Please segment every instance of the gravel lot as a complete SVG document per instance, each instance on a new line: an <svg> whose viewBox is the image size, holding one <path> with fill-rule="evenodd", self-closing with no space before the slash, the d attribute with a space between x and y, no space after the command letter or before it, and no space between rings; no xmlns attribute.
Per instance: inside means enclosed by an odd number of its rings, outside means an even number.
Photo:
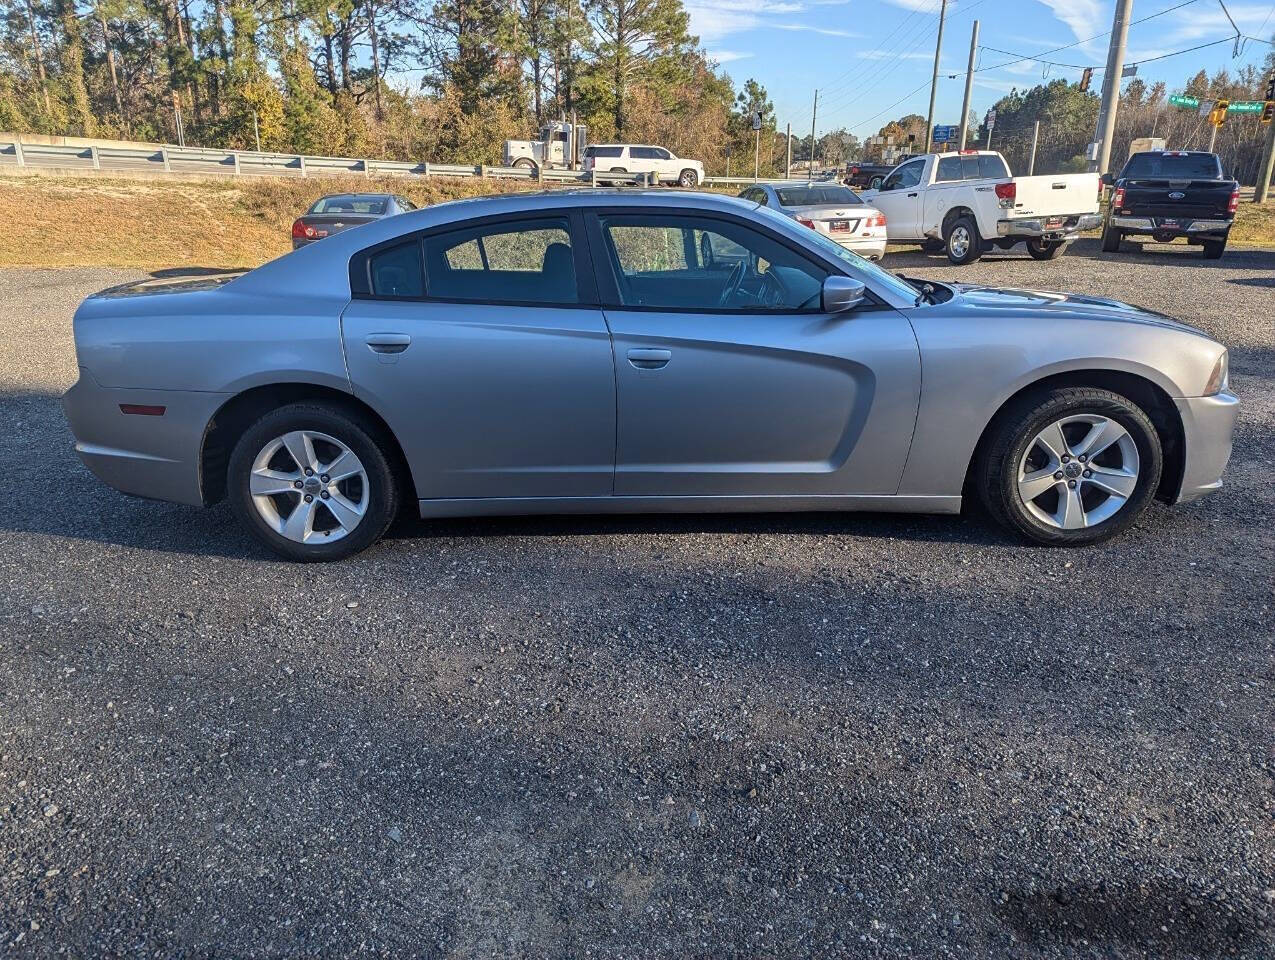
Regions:
<svg viewBox="0 0 1275 960"><path fill-rule="evenodd" d="M225 506L206 511L124 498L94 480L76 461L57 397L75 377L69 319L80 297L128 275L95 269L1 271L0 462L10 498L0 531L0 954L94 956L498 956L1267 957L1275 956L1275 485L1275 251L1232 251L1217 265L1177 248L1109 258L1085 240L1060 261L1038 264L1016 250L959 271L938 258L892 253L886 265L945 278L1079 290L1148 304L1211 330L1232 347L1233 384L1245 403L1225 490L1186 508L1156 507L1125 537L1096 549L1056 551L1020 546L977 518L797 516L496 520L411 525L360 558L324 568L277 563L240 533Z"/></svg>

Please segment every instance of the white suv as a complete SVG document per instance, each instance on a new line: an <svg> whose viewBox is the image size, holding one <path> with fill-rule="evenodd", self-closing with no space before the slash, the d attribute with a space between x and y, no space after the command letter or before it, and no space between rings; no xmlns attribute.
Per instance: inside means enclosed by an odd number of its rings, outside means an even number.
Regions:
<svg viewBox="0 0 1275 960"><path fill-rule="evenodd" d="M634 174L654 173L661 182L675 182L682 187L695 187L704 181L704 168L702 162L679 158L665 147L647 145L609 144L597 144L586 147L584 154L584 167L586 171L619 172Z"/></svg>

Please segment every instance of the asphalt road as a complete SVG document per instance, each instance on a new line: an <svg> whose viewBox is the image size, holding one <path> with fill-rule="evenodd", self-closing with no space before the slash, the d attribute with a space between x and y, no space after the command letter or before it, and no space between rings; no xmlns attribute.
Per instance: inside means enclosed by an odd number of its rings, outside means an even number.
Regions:
<svg viewBox="0 0 1275 960"><path fill-rule="evenodd" d="M77 463L56 397L75 376L68 319L80 296L125 278L112 270L0 270L0 471L6 493L0 535L0 955L214 957L479 956L1251 957L1275 956L1275 484L1275 252L1231 252L1218 264L1178 250L1106 258L1087 240L1058 262L1039 264L1013 252L959 271L938 258L892 254L887 265L933 276L1079 290L1149 304L1213 331L1232 347L1233 385L1245 402L1225 490L1195 505L1153 510L1119 541L1075 552L1024 547L977 518L798 516L497 520L411 525L357 559L320 568L279 563L249 542L224 507L206 511L129 499L102 486Z"/></svg>

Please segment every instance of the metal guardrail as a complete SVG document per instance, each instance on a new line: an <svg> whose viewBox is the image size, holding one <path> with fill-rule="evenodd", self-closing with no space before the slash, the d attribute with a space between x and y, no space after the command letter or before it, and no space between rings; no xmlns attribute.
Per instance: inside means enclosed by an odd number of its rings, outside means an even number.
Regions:
<svg viewBox="0 0 1275 960"><path fill-rule="evenodd" d="M225 151L211 148L164 146L72 146L23 143L11 136L0 140L0 167L13 166L24 169L81 170L130 172L284 176L316 176L338 174L463 177L520 180L550 184L574 183L591 186L654 185L659 181L655 175L555 169L401 161L299 155L252 151ZM703 186L743 186L756 182L753 178L705 177Z"/></svg>

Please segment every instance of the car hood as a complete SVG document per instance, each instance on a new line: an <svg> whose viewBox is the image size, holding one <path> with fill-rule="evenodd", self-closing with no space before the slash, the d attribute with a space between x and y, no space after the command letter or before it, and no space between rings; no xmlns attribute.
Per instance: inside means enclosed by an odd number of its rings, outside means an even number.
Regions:
<svg viewBox="0 0 1275 960"><path fill-rule="evenodd" d="M1003 309L1023 312L1027 315L1057 319L1069 316L1146 324L1186 331L1208 337L1206 332L1165 314L1112 299L1068 293L1030 289L991 287L967 284L952 284L958 305L981 311Z"/></svg>

